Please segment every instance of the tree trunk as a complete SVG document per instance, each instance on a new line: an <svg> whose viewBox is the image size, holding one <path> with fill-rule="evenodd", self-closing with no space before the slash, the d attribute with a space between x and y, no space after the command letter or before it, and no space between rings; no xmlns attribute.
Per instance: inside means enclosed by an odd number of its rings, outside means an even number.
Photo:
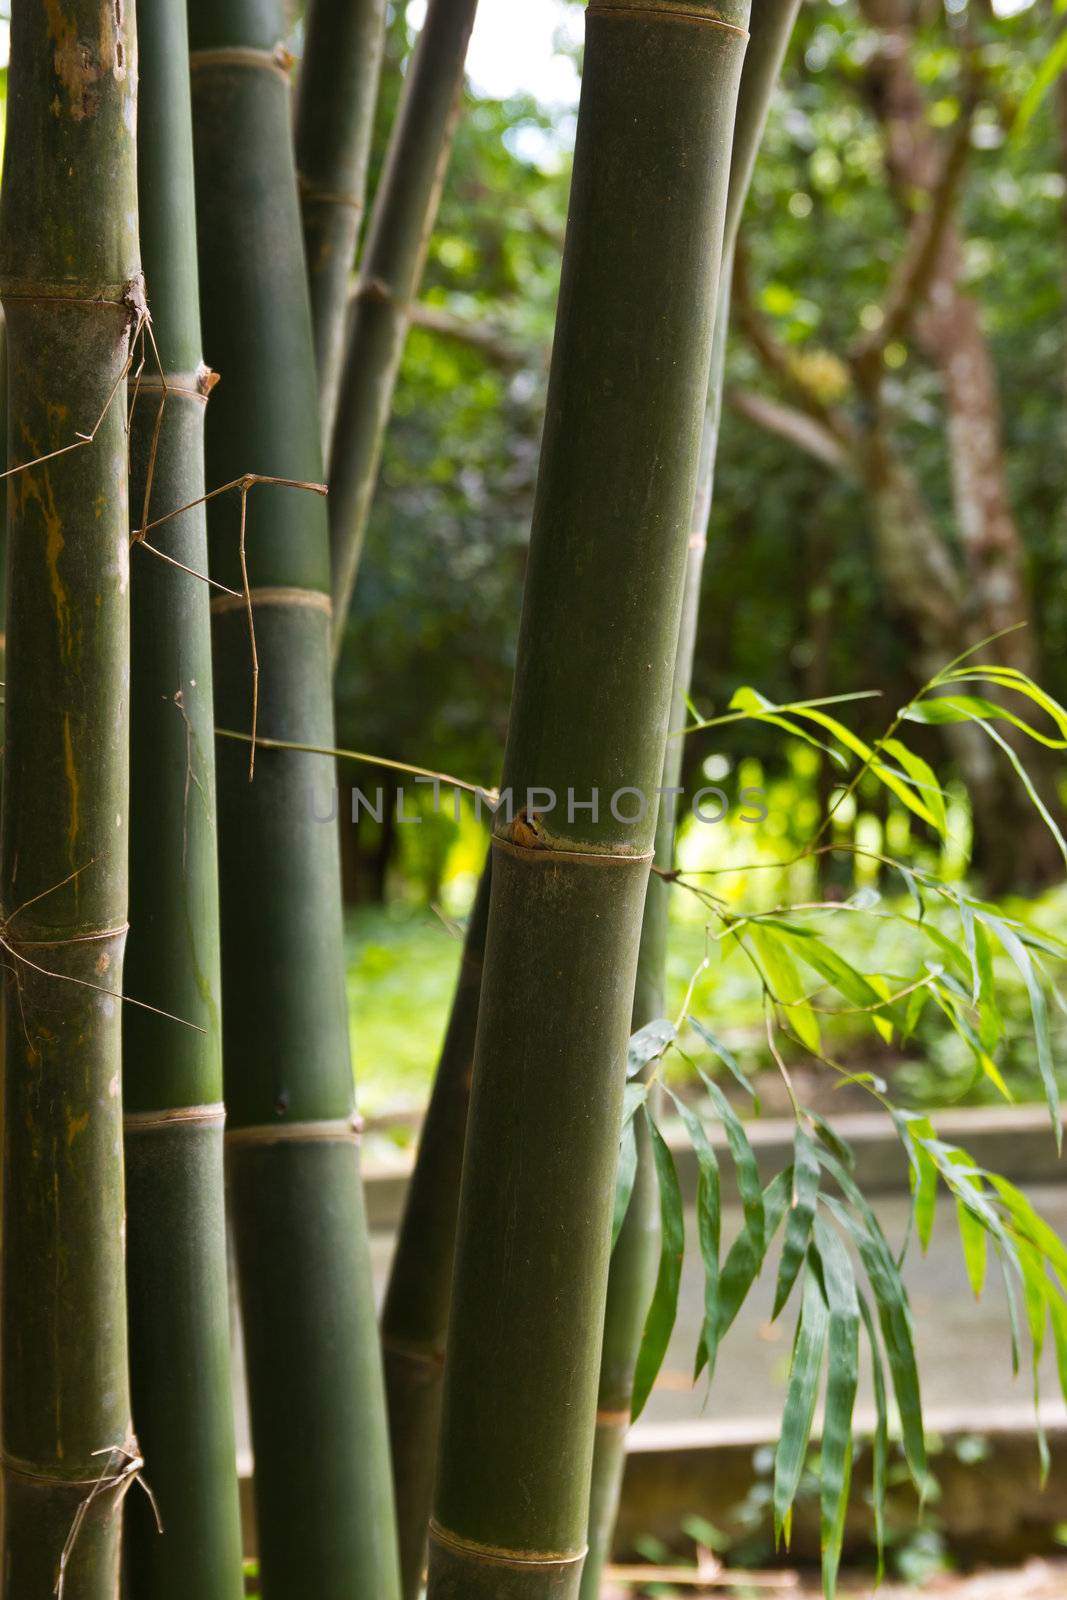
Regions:
<svg viewBox="0 0 1067 1600"><path fill-rule="evenodd" d="M71 0L63 9L22 3L13 7L9 99L0 224L0 283L9 339L9 466L22 469L8 483L9 568L5 764L1 851L4 940L11 974L5 1012L2 1281L3 1582L10 1597L50 1596L62 1577L65 1600L116 1600L123 1502L140 1462L130 1416L124 1274L120 991L127 916L128 748L128 513L124 375L144 301L138 258L135 129L136 44L133 11Z"/></svg>
<svg viewBox="0 0 1067 1600"><path fill-rule="evenodd" d="M134 1414L163 1531L144 1495L127 1510L125 1581L136 1600L238 1600L244 1589L232 1406L223 1175L223 1127L215 777L209 602L207 584L143 549L133 554L131 665L130 937L125 976L127 993L193 1025L186 1027L132 1004L124 1009L123 1047L130 1352ZM132 527L202 499L204 412L212 376L201 362L186 15L183 0L140 0L140 93L150 113L139 118L138 171L142 243L157 347L165 375L144 374L130 428ZM195 573L207 572L206 510L199 504L150 534L151 543Z"/></svg>
<svg viewBox="0 0 1067 1600"><path fill-rule="evenodd" d="M990 647L989 658L1032 675L1037 671L1037 638L1033 626L1014 627L1032 621L1025 550L1008 495L997 379L978 305L963 285L962 245L958 229L951 221L945 228L931 280L915 325L920 345L941 376L946 416L948 453L956 527L967 581L963 596L963 628L945 659L969 642L1015 627ZM888 176L903 210L911 212L915 193L930 192L938 182L942 156L912 64L914 41L911 13L902 0L861 0L865 20L881 31L882 43L866 66L866 84L872 107L884 130ZM992 761L973 798L982 869L990 892L1041 884L1059 873L1061 863L1054 839L1003 762ZM1046 797L1055 796L1055 782L1047 755L1024 738L1020 752ZM973 729L965 738L974 745Z"/></svg>
<svg viewBox="0 0 1067 1600"><path fill-rule="evenodd" d="M478 0L429 0L427 15L410 62L384 168L375 195L356 288L329 466L335 663L339 655L377 477L383 441L408 328L411 302L417 292L443 186L463 89L465 56Z"/></svg>
<svg viewBox="0 0 1067 1600"><path fill-rule="evenodd" d="M472 1074L490 888L490 860L486 861L468 923L461 967L398 1236L381 1321L404 1596L406 1600L417 1600L422 1582L433 1487L464 1142Z"/></svg>
<svg viewBox="0 0 1067 1600"><path fill-rule="evenodd" d="M718 278L731 133L748 9L679 2L673 10L615 0L590 6L570 214L504 777L521 807L509 822L502 806L494 821L492 891L460 1212L430 1561L429 1600L577 1597L584 1554L624 1060L653 830L655 791L662 772L688 535L710 356L710 316ZM546 786L560 798L555 811L539 810L530 786ZM597 815L567 804L568 789L578 804L600 795Z"/></svg>
<svg viewBox="0 0 1067 1600"><path fill-rule="evenodd" d="M263 1600L395 1600L398 1578L385 1411L360 1176L346 1012L337 828L315 817L315 796L334 791L332 760L293 750L260 751L250 783L249 746L227 741L218 751L219 820L228 1170L248 1367ZM191 12L194 125L204 354L222 376L207 419L207 474L214 485L257 472L305 483L322 477L314 360L291 136L288 75L276 44L283 31L280 5L196 0ZM248 506L248 571L259 662L258 726L265 735L322 746L334 745L329 658L329 558L322 498L296 488L259 487ZM216 724L248 732L254 692L246 611L241 599L223 594L213 601ZM243 583L239 546L244 496L213 499L209 514L213 576L235 590Z"/></svg>
<svg viewBox="0 0 1067 1600"><path fill-rule="evenodd" d="M309 0L305 24L305 48L300 70L295 132L295 147L315 345L323 452L328 455L343 358L350 281L363 211L384 38L385 0Z"/></svg>
<svg viewBox="0 0 1067 1600"><path fill-rule="evenodd" d="M945 227L937 261L916 325L920 343L942 378L948 429L948 451L958 535L971 581L978 624L983 633L992 633L1029 617L1024 550L1007 495L997 381L976 301L962 286L962 250L958 228L951 222ZM911 213L914 194L929 193L937 184L943 159L911 61L914 44L909 14L898 0L863 0L864 17L882 32L882 46L867 64L867 84L874 111L884 130L888 176L902 208ZM1021 630L998 644L998 658L1032 673L1035 644L1028 630Z"/></svg>

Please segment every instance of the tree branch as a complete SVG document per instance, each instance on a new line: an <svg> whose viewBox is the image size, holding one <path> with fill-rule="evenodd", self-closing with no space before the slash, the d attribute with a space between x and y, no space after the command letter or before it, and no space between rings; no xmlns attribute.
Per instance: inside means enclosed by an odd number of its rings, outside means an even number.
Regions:
<svg viewBox="0 0 1067 1600"><path fill-rule="evenodd" d="M411 307L410 321L413 325L442 337L475 349L484 356L489 363L505 370L528 364L534 358L532 352L523 351L510 338L506 332L490 324L471 321L457 316L443 308L416 300Z"/></svg>
<svg viewBox="0 0 1067 1600"><path fill-rule="evenodd" d="M752 288L748 256L743 237L739 237L735 248L731 308L735 326L745 337L764 370L829 439L837 441L841 454L847 457L854 444L853 430L846 417L825 402L814 386L807 382L787 347L779 340L769 322L757 308Z"/></svg>
<svg viewBox="0 0 1067 1600"><path fill-rule="evenodd" d="M887 346L906 333L921 309L933 284L943 245L954 216L961 185L971 149L970 137L973 109L973 101L962 112L943 160L939 179L930 196L929 205L913 219L905 247L888 286L879 326L856 341L849 358L853 366L866 366L881 359Z"/></svg>
<svg viewBox="0 0 1067 1600"><path fill-rule="evenodd" d="M731 388L727 391L727 403L738 413L764 430L799 448L835 471L849 473L855 470L853 459L839 439L811 415L751 390Z"/></svg>

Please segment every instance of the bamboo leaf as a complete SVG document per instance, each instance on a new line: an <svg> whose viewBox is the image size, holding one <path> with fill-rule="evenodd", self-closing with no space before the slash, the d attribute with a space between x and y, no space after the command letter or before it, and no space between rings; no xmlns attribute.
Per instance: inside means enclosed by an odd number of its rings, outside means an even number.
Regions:
<svg viewBox="0 0 1067 1600"><path fill-rule="evenodd" d="M673 1157L658 1128L649 1116L649 1129L660 1198L661 1252L655 1289L642 1334L635 1371L631 1413L632 1421L639 1416L649 1396L665 1355L676 1318L684 1247L684 1217L681 1193Z"/></svg>
<svg viewBox="0 0 1067 1600"><path fill-rule="evenodd" d="M929 1249L935 1219L939 1182L937 1166L929 1152L920 1144L916 1146L917 1164L912 1173L915 1223L917 1235L924 1253Z"/></svg>
<svg viewBox="0 0 1067 1600"><path fill-rule="evenodd" d="M923 1432L921 1400L909 1306L901 1277L878 1220L850 1175L827 1152L820 1152L820 1159L842 1190L851 1210L828 1195L824 1200L838 1220L843 1222L856 1243L876 1303L900 1417L905 1454L914 1481L921 1489L926 1477L926 1456Z"/></svg>
<svg viewBox="0 0 1067 1600"><path fill-rule="evenodd" d="M1060 1237L1040 1215L1026 1196L1008 1180L999 1174L989 1172L984 1174L1006 1207L1016 1231L1036 1249L1050 1264L1062 1283L1067 1287L1067 1249Z"/></svg>
<svg viewBox="0 0 1067 1600"><path fill-rule="evenodd" d="M1062 1395L1067 1399L1067 1305L1061 1295L1055 1289L1050 1287L1048 1302L1056 1358L1057 1372Z"/></svg>
<svg viewBox="0 0 1067 1600"><path fill-rule="evenodd" d="M721 1238L721 1184L718 1160L701 1122L692 1109L681 1099L668 1090L670 1097L683 1121L697 1156L699 1171L697 1202L698 1235L704 1272L704 1320L702 1342L711 1378L718 1341L716 1327L720 1305L719 1257Z"/></svg>
<svg viewBox="0 0 1067 1600"><path fill-rule="evenodd" d="M801 960L834 987L840 995L856 1008L869 1011L873 1024L896 1022L898 1027L903 1027L903 1013L898 1003L887 1000L885 990L875 977L862 973L813 931L806 929L791 937L792 930L781 932L781 937Z"/></svg>
<svg viewBox="0 0 1067 1600"><path fill-rule="evenodd" d="M741 1068L734 1054L697 1018L690 1016L688 1020L690 1025L725 1067L742 1089L752 1098L757 1114L760 1108L759 1097L751 1081Z"/></svg>
<svg viewBox="0 0 1067 1600"><path fill-rule="evenodd" d="M1023 763L1013 748L990 723L983 724L986 733L1007 756L1020 779L1029 798L1052 835L1067 865L1067 841L1044 802L1038 793Z"/></svg>
<svg viewBox="0 0 1067 1600"><path fill-rule="evenodd" d="M633 1118L624 1123L621 1140L617 1173L611 1244L613 1252L627 1214L632 1195L636 1176L638 1155Z"/></svg>
<svg viewBox="0 0 1067 1600"><path fill-rule="evenodd" d="M966 1003L967 996L945 974L940 984L931 984L930 993L954 1030L973 1052L981 1072L988 1077L1005 1099L1009 1102L1013 1100L1012 1094L993 1058L983 1046L980 1038L958 1006L953 1003L953 997Z"/></svg>
<svg viewBox="0 0 1067 1600"><path fill-rule="evenodd" d="M656 1019L636 1031L629 1040L627 1055L627 1078L633 1078L652 1060L662 1055L676 1037L676 1027L667 1019Z"/></svg>
<svg viewBox="0 0 1067 1600"><path fill-rule="evenodd" d="M1058 1152L1062 1150L1062 1130L1059 1095L1052 1056L1046 998L1026 946L1004 919L987 914L985 920L1015 964L1023 979L1029 998L1039 1066L1054 1132Z"/></svg>
<svg viewBox="0 0 1067 1600"><path fill-rule="evenodd" d="M699 1378L706 1364L713 1373L719 1343L734 1321L748 1293L760 1272L768 1249L786 1211L792 1190L793 1168L789 1166L769 1183L763 1193L764 1223L764 1246L754 1243L751 1233L744 1227L732 1244L721 1269L717 1299L711 1321L705 1323L697 1350L694 1371L694 1381Z"/></svg>
<svg viewBox="0 0 1067 1600"><path fill-rule="evenodd" d="M855 1163L854 1155L849 1145L820 1114L808 1109L806 1115L813 1128L819 1142L849 1171L853 1170Z"/></svg>
<svg viewBox="0 0 1067 1600"><path fill-rule="evenodd" d="M827 1600L834 1600L848 1500L852 1457L852 1421L858 1384L860 1314L851 1260L836 1232L816 1217L814 1247L819 1258L829 1314L827 1391L821 1454L821 1537L824 1592Z"/></svg>
<svg viewBox="0 0 1067 1600"><path fill-rule="evenodd" d="M772 1318L777 1318L788 1299L806 1254L810 1240L821 1171L814 1143L801 1125L797 1126L794 1142L793 1189L780 1262Z"/></svg>
<svg viewBox="0 0 1067 1600"><path fill-rule="evenodd" d="M883 741L881 748L899 762L916 788L933 817L936 830L943 839L948 837L948 824L944 793L933 770L925 760L912 751L898 738L888 738Z"/></svg>
<svg viewBox="0 0 1067 1600"><path fill-rule="evenodd" d="M940 726L967 721L972 721L984 726L994 722L1005 722L1014 727L1031 739L1053 749L1063 749L1064 741L1047 735L1000 704L983 697L961 694L953 694L916 702L905 712L905 720L928 725Z"/></svg>
<svg viewBox="0 0 1067 1600"><path fill-rule="evenodd" d="M1050 1462L1049 1448L1040 1413L1040 1364L1047 1324L1047 1299L1050 1288L1040 1253L1028 1244L1019 1242L1018 1253L1023 1282L1024 1303L1031 1340L1031 1364L1035 1427L1039 1451L1041 1488L1046 1484Z"/></svg>
<svg viewBox="0 0 1067 1600"><path fill-rule="evenodd" d="M623 1126L631 1122L639 1108L647 1102L649 1090L649 1085L641 1082L630 1082L625 1085L623 1103Z"/></svg>
<svg viewBox="0 0 1067 1600"><path fill-rule="evenodd" d="M714 1109L723 1124L735 1169L740 1197L744 1214L746 1231L750 1234L756 1253L761 1259L765 1249L764 1199L756 1158L741 1121L718 1085L698 1067L699 1072Z"/></svg>
<svg viewBox="0 0 1067 1600"><path fill-rule="evenodd" d="M1004 1286L1009 1319L1012 1371L1014 1376L1018 1376L1021 1363L1021 1337L1018 1310L1014 1287L1004 1252L999 1246L995 1248Z"/></svg>
<svg viewBox="0 0 1067 1600"><path fill-rule="evenodd" d="M742 687L734 693L746 698L752 696L751 703L754 709L734 709L726 714L700 721L681 730L687 734L749 719L760 720L763 714L762 709L764 698L756 690ZM773 708L779 713L793 714L812 707L827 705L835 705L879 697L880 691L868 690L851 692L801 701L783 703Z"/></svg>
<svg viewBox="0 0 1067 1600"><path fill-rule="evenodd" d="M995 664L987 664L955 669L941 681L986 681L1021 694L1040 707L1057 726L1061 735L1061 747L1067 746L1067 710L1028 676L1018 669Z"/></svg>
<svg viewBox="0 0 1067 1600"><path fill-rule="evenodd" d="M979 1039L984 1049L991 1054L1003 1035L1003 1019L998 1005L991 943L989 934L983 921L979 919L975 928L976 988L976 998L979 1009Z"/></svg>
<svg viewBox="0 0 1067 1600"><path fill-rule="evenodd" d="M915 875L911 870L900 862L894 861L893 866L904 882L906 888L911 897L916 909L916 922L921 923L925 916L926 906Z"/></svg>
<svg viewBox="0 0 1067 1600"><path fill-rule="evenodd" d="M801 1312L793 1348L787 1392L775 1462L773 1505L776 1541L780 1538L788 1519L799 1484L812 1427L829 1325L829 1313L816 1269L810 1257L805 1272Z"/></svg>
<svg viewBox="0 0 1067 1600"><path fill-rule="evenodd" d="M839 751L817 738L782 713L783 708L777 707L757 690L744 686L736 690L730 701L731 710L742 711L753 720L778 727L792 736L822 751L839 767L845 767L845 760ZM795 708L797 714L804 715L805 711Z"/></svg>
<svg viewBox="0 0 1067 1600"><path fill-rule="evenodd" d="M790 1028L807 1048L815 1053L821 1053L821 1035L818 1021L812 1008L805 998L805 990L790 952L778 931L757 921L750 926L750 936L759 954L773 997L785 1011Z"/></svg>
<svg viewBox="0 0 1067 1600"><path fill-rule="evenodd" d="M860 1311L867 1333L871 1354L872 1383L875 1401L876 1421L872 1444L872 1496L877 1554L876 1587L880 1584L884 1573L886 1481L888 1456L888 1409L884 1368L873 1316L867 1298L858 1291Z"/></svg>
<svg viewBox="0 0 1067 1600"><path fill-rule="evenodd" d="M824 728L861 759L865 767L911 811L922 820L937 828L937 813L930 805L924 795L917 794L909 776L899 774L881 760L879 749L871 747L844 725L820 711L806 708L801 714ZM922 766L932 779L934 774L923 762ZM940 792L934 779L932 787L939 797ZM906 749L900 741L893 741L899 749ZM884 741L881 748L885 749L887 745Z"/></svg>
<svg viewBox="0 0 1067 1600"><path fill-rule="evenodd" d="M969 1281L976 1298L980 1298L984 1287L987 1267L987 1233L961 1200L956 1198L956 1207L962 1250Z"/></svg>

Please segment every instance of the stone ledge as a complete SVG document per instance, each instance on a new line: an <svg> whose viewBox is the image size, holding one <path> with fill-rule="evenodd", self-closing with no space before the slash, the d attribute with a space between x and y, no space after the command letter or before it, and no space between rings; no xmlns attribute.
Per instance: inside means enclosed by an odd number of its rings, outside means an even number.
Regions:
<svg viewBox="0 0 1067 1600"><path fill-rule="evenodd" d="M989 1166L1015 1182L1060 1184L1067 1180L1067 1166L1058 1158L1046 1107L1005 1105L949 1110L936 1115L937 1130L944 1141L965 1147L980 1166ZM857 1181L868 1195L908 1189L908 1163L891 1119L885 1113L847 1113L833 1118L833 1126L855 1152ZM399 1223L414 1155L399 1163L365 1165L365 1184L370 1225L374 1229L394 1229ZM754 1119L745 1125L766 1182L791 1159L794 1124L791 1119ZM667 1121L664 1126L675 1157L684 1198L694 1199L699 1171L692 1148L677 1122ZM724 1203L736 1200L732 1165L722 1130L712 1130L712 1143L724 1158L721 1163Z"/></svg>

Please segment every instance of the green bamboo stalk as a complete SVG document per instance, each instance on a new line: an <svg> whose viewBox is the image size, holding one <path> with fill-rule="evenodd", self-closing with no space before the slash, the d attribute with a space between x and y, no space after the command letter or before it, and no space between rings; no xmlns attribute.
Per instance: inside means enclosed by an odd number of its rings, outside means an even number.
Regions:
<svg viewBox="0 0 1067 1600"><path fill-rule="evenodd" d="M255 1468L255 1495L264 1600L395 1600L399 1586L386 1419L360 1174L345 998L337 828L315 818L335 784L333 760L307 751L259 750L251 783L248 746L227 739L217 749L228 1172L247 1362ZM190 21L201 302L205 356L222 376L207 417L207 480L214 485L257 472L303 483L321 478L314 356L291 135L287 63L277 49L283 26L279 0L194 0ZM329 648L329 552L323 500L300 488L261 487L213 499L208 516L213 576L233 590L241 589L240 535L247 510L247 563L258 660L258 728L273 739L334 746ZM245 601L223 593L212 600L216 723L251 732L253 680Z"/></svg>
<svg viewBox="0 0 1067 1600"><path fill-rule="evenodd" d="M490 890L490 860L486 862L468 923L460 971L398 1234L381 1320L381 1324L404 1600L416 1600L422 1585L433 1485L463 1151L472 1072Z"/></svg>
<svg viewBox="0 0 1067 1600"><path fill-rule="evenodd" d="M799 0L763 0L751 17L749 44L741 74L731 158L723 255L697 491L694 502L672 692L670 728L661 783L667 796L680 784L683 752L680 734L687 721L721 413L729 316L731 264L735 240L771 98L798 9ZM642 1110L635 1121L638 1163L630 1205L611 1258L590 1495L589 1550L582 1576L581 1600L597 1600L605 1564L609 1559L621 1492L636 1362L657 1268L659 1199L646 1116ZM635 1031L665 1014L670 887L663 877L653 872L647 888L631 1026ZM660 805L656 828L655 865L666 872L674 866L676 808L674 802Z"/></svg>
<svg viewBox="0 0 1067 1600"><path fill-rule="evenodd" d="M354 297L329 467L334 660L339 654L375 486L383 441L408 328L411 302L417 292L439 203L461 101L467 47L478 0L431 0L408 69L383 171L374 199Z"/></svg>
<svg viewBox="0 0 1067 1600"><path fill-rule="evenodd" d="M323 448L328 455L341 372L350 282L362 217L384 40L385 0L310 0L306 15L304 52L300 70L295 129L295 147L314 335Z"/></svg>
<svg viewBox="0 0 1067 1600"><path fill-rule="evenodd" d="M135 146L136 39L132 8L67 0L61 5L16 4L12 13L9 105L0 214L0 285L9 339L9 466L23 469L8 482L8 591L6 745L0 855L5 963L11 973L5 1011L0 1413L3 1493L2 1573L6 1596L51 1596L61 1578L64 1600L114 1600L118 1583L123 1502L140 1462L130 1414L123 1250L121 991L127 910L128 736L128 511L124 376L144 302L138 257Z"/></svg>
<svg viewBox="0 0 1067 1600"><path fill-rule="evenodd" d="M586 53L569 221L504 777L523 807L509 823L503 807L494 821L493 878L459 1222L429 1571L429 1600L574 1600L584 1556L624 1060L655 817L650 804L662 773L689 527L709 369L712 303L719 272L731 134L748 10L742 0L721 8L693 0L594 0L587 13ZM541 816L531 786L554 790L561 805ZM578 803L600 794L598 814L566 806L569 789ZM638 820L622 822L608 802L625 786L619 811Z"/></svg>
<svg viewBox="0 0 1067 1600"><path fill-rule="evenodd" d="M588 1524L588 1552L582 1574L580 1600L596 1600L611 1547L621 1491L636 1361L644 1323L654 1287L659 1251L659 1196L647 1119L643 1110L637 1113L634 1127L638 1159L631 1201L611 1257L600 1370ZM673 736L686 722L688 692L695 646L707 520L710 505L725 339L725 291L716 318L709 400L701 443L700 468L688 549L672 696L670 730ZM654 872L647 883L631 1021L633 1032L665 1015L670 887ZM666 871L673 866L676 802L660 805L656 825L654 862ZM667 743L661 783L666 793L680 784L683 742L674 736Z"/></svg>
<svg viewBox="0 0 1067 1600"><path fill-rule="evenodd" d="M8 338L5 318L0 310L0 471L6 471L8 464L7 442L8 426ZM7 529L6 515L0 519L0 701L3 697L2 682L6 672L6 609L7 587ZM0 763L2 763L2 751L0 751Z"/></svg>
<svg viewBox="0 0 1067 1600"><path fill-rule="evenodd" d="M123 1016L128 1306L134 1415L163 1532L145 1496L130 1505L126 1519L125 1582L132 1600L235 1600L244 1593L230 1365L223 1166L223 1108L211 645L207 583L207 534L204 495L204 414L213 376L201 361L187 28L184 0L140 0L138 175L142 247L159 365L143 374L130 429L132 527L192 506L149 535L167 562L143 548L133 553L131 659L130 933L125 975L127 993L193 1025L187 1027L131 1004Z"/></svg>

